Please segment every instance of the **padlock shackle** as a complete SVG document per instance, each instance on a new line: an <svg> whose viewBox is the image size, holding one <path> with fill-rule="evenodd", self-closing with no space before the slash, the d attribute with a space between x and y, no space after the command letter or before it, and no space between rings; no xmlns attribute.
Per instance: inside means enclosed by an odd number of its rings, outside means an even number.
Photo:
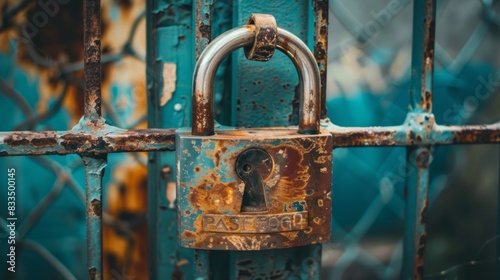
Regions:
<svg viewBox="0 0 500 280"><path fill-rule="evenodd" d="M234 28L222 34L212 41L205 49L200 56L195 66L193 80L192 131L192 135L203 136L214 135L214 88L215 76L218 68L225 57L235 50L239 48L253 43L255 35L255 25L245 25L245 26ZM315 58L307 46L297 37L293 34L279 27L276 47L290 58L294 64L297 70L302 91L300 98L299 117L299 126L298 133L303 134L318 134L320 130L320 73Z"/></svg>

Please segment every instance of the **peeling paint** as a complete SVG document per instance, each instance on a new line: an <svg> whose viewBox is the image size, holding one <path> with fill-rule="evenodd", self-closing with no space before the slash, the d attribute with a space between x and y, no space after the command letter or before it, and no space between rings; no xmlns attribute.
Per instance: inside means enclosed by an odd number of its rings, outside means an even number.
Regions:
<svg viewBox="0 0 500 280"><path fill-rule="evenodd" d="M174 63L167 63L167 62L163 64L163 86L162 95L160 101L160 106L164 106L166 104L172 99L173 93L174 93L176 89L177 72L177 65Z"/></svg>

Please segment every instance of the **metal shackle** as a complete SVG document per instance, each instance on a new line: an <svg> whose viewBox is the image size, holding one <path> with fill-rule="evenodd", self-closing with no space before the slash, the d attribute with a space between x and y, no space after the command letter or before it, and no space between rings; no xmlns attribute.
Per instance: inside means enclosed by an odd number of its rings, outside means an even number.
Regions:
<svg viewBox="0 0 500 280"><path fill-rule="evenodd" d="M214 135L214 86L216 71L223 60L228 54L241 47L249 45L253 43L256 35L256 25L249 24L232 29L222 34L212 41L205 49L200 56L195 66L193 79L192 134L199 136L207 136ZM320 74L315 58L305 43L293 34L283 29L278 28L276 44L276 48L288 56L293 62L298 73L300 83L302 88L302 92L300 97L299 118L299 126L298 133L303 134L318 134L320 130L320 104L321 100L320 93Z"/></svg>

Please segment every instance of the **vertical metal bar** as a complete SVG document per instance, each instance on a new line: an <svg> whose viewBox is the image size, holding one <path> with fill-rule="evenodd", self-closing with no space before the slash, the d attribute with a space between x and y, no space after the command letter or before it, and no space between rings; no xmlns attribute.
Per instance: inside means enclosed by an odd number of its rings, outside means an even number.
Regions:
<svg viewBox="0 0 500 280"><path fill-rule="evenodd" d="M432 156L432 150L427 147L407 147L407 168L405 218L405 230L403 256L403 264L402 279L422 279L424 272L424 259L426 239L426 224L428 200L429 166ZM413 39L412 56L412 73L410 95L410 115L427 114L432 112L432 98L434 59L434 40L435 34L436 0L426 0L424 1L414 1ZM420 134L424 140L431 132L425 129L414 132ZM410 118L413 123L425 116ZM414 127L419 127L417 123Z"/></svg>
<svg viewBox="0 0 500 280"><path fill-rule="evenodd" d="M84 112L85 117L92 121L101 118L101 34L100 1L101 0L84 0L83 14L84 18L84 79L85 83L84 98L84 103L85 107Z"/></svg>
<svg viewBox="0 0 500 280"><path fill-rule="evenodd" d="M87 246L87 257L88 279L95 280L103 279L102 252L102 177L104 169L107 164L105 155L100 156L92 157L82 157L84 161L86 172L86 224Z"/></svg>
<svg viewBox="0 0 500 280"><path fill-rule="evenodd" d="M213 1L211 0L196 0L195 11L194 9L195 21L195 60L196 62L203 51L210 42L212 38L212 31L211 8ZM195 249L194 252L195 260L196 264L195 279L209 279L209 271L214 270L210 266L210 252L206 250L201 250ZM219 272L218 270L213 272L216 276ZM222 257L227 257L222 252Z"/></svg>
<svg viewBox="0 0 500 280"><path fill-rule="evenodd" d="M328 60L327 62L328 54L328 31L329 9L328 0L314 0L315 23L313 23L314 27L314 55L318 65L320 71L321 87L321 118L327 118L326 98L327 78L327 70Z"/></svg>
<svg viewBox="0 0 500 280"><path fill-rule="evenodd" d="M199 280L205 279L209 279L209 275L210 271L209 262L210 251L206 250L195 250L194 255L194 259L195 263L194 265L195 269L194 274L194 279Z"/></svg>
<svg viewBox="0 0 500 280"><path fill-rule="evenodd" d="M84 80L85 84L84 95L84 117L92 122L99 120L101 117L101 33L100 0L84 0L83 6L84 28ZM106 159L106 154L90 157L82 156L86 169L86 224L87 246L87 257L88 279L103 279L102 252L102 177L104 168L107 164Z"/></svg>
<svg viewBox="0 0 500 280"><path fill-rule="evenodd" d="M405 218L405 230L403 256L403 275L402 279L423 279L424 262L424 258L426 239L426 224L428 200L429 166L432 154L431 150L426 147L414 147L408 148L407 161L407 178L405 194L406 195Z"/></svg>
<svg viewBox="0 0 500 280"><path fill-rule="evenodd" d="M211 19L211 7L213 3L213 0L196 0L195 11L195 28L196 26L195 35L195 56L197 61L199 56L202 53L206 46L210 43L211 39L212 28Z"/></svg>
<svg viewBox="0 0 500 280"><path fill-rule="evenodd" d="M159 188L159 176L160 162L159 164L160 153L154 152L148 154L148 261L148 267L149 279L155 280L159 279L158 272L161 266L157 261L160 249L156 241L158 240L158 220ZM155 24L153 21L153 11L155 7L156 1L146 1L146 39L147 43L146 62L147 93L148 99L148 127L160 127L161 112L158 108L159 100L159 96L157 93L158 87L155 81L157 81L155 63L156 59L155 55L156 45L152 42L156 42L156 32L153 32Z"/></svg>
<svg viewBox="0 0 500 280"><path fill-rule="evenodd" d="M432 108L432 79L433 75L435 35L436 0L419 0L414 2L412 57L412 73L410 95L410 110L417 113L422 112L431 112Z"/></svg>

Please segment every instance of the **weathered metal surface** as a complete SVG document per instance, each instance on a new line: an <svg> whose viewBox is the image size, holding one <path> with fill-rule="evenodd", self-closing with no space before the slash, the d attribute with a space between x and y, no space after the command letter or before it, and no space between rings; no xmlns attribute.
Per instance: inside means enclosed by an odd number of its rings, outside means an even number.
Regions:
<svg viewBox="0 0 500 280"><path fill-rule="evenodd" d="M106 127L108 128L95 132L57 131L29 132L31 131L11 132L0 132L0 156L37 155L42 155L57 154L61 155L70 154L96 154L120 152L163 151L173 151L175 147L175 129L169 129L123 130L113 127Z"/></svg>
<svg viewBox="0 0 500 280"><path fill-rule="evenodd" d="M299 96L299 110L298 108L299 119L298 123L299 129L298 133L305 134L315 134L319 132L321 108L321 96L320 90L321 86L319 70L314 57L305 43L291 33L279 27L278 32L278 39L276 47L287 55L294 64L297 70L300 82L300 90L295 91Z"/></svg>
<svg viewBox="0 0 500 280"><path fill-rule="evenodd" d="M276 45L277 39L278 30L275 18L271 15L267 14L252 14L248 20L247 25L255 25L255 33L254 40L253 44L245 46L244 50L246 58L250 60L261 61L269 61L272 57L274 53Z"/></svg>
<svg viewBox="0 0 500 280"><path fill-rule="evenodd" d="M202 53L195 66L193 78L192 99L192 131L194 135L214 135L214 86L215 76L219 65L226 56L233 51L238 48L251 43L254 37L254 26L242 27L228 31L215 39Z"/></svg>
<svg viewBox="0 0 500 280"><path fill-rule="evenodd" d="M57 154L61 155L72 154L159 151L175 151L175 129L162 129L124 130L109 126L98 133L67 131L54 131L32 132L28 131L10 132L0 132L0 156L39 155ZM341 127L328 123L322 126L333 135L333 147L388 146L446 145L463 144L474 144L478 143L491 144L500 143L500 123L484 125L450 126L436 125L432 120L431 114L422 117L428 117L430 126L425 137L415 132L421 129L409 128L412 124L405 124L401 126L383 127ZM414 124L420 126L423 124Z"/></svg>
<svg viewBox="0 0 500 280"><path fill-rule="evenodd" d="M221 128L215 136L213 106L215 73L222 60L230 53L239 47L253 43L269 45L269 37L259 38L255 25L247 25L226 32L214 40L202 53L196 64L193 79L193 123L190 134L184 129L178 130L176 139L178 212L179 218L179 241L181 246L204 249L258 250L291 247L326 242L329 238L330 221L331 159L331 135L325 131L320 132L320 75L312 53L302 41L284 29L278 29L277 48L283 51L292 60L298 71L301 82L298 134L291 129L272 128L268 129L236 130L232 128ZM266 164L261 164L262 169L250 161L244 161L240 171L238 164L249 151L261 151L269 157L260 159L272 162L273 167L269 179L265 173L261 179L256 172L262 172ZM261 201L266 205L244 204L258 193L267 196ZM316 134L305 137L300 134ZM216 155L208 152L217 150ZM259 189L249 191L250 187ZM247 234L254 233L254 237Z"/></svg>
<svg viewBox="0 0 500 280"><path fill-rule="evenodd" d="M194 11L196 23L195 26L195 55L197 60L205 48L210 42L212 37L211 8L214 0L196 0L195 11Z"/></svg>
<svg viewBox="0 0 500 280"><path fill-rule="evenodd" d="M426 0L424 1L414 2L414 6L412 58L412 75L410 95L410 108L415 112L431 112L432 108L432 83L434 68L434 48L436 8L435 0Z"/></svg>
<svg viewBox="0 0 500 280"><path fill-rule="evenodd" d="M205 279L209 279L208 275L212 275L211 279L218 279L213 275L217 273L216 271L211 271L209 264L210 256L210 252L212 251L202 250L194 250L194 265L195 269L193 277L195 279L203 280ZM221 261L220 258L219 261Z"/></svg>
<svg viewBox="0 0 500 280"><path fill-rule="evenodd" d="M202 232L235 234L248 233L258 234L265 233L274 233L294 231L305 230L309 227L308 211L301 211L289 213L271 214L259 214L252 211L242 211L243 215L204 214L202 217Z"/></svg>
<svg viewBox="0 0 500 280"><path fill-rule="evenodd" d="M232 56L232 74L226 79L226 83L231 84L232 91L231 120L230 125L241 127L255 127L293 125L298 123L298 111L299 95L297 91L299 84L295 69L287 57L280 52L275 53L269 66L263 67L260 62L246 60L244 52L235 52ZM311 1L289 1L283 0L271 1L240 0L232 2L233 26L240 26L246 23L250 14L255 13L272 14L276 19L278 26L289 31L297 36L309 46L312 51L314 47L313 25L315 21L310 19L314 17Z"/></svg>
<svg viewBox="0 0 500 280"><path fill-rule="evenodd" d="M408 148L407 155L407 175L406 186L405 227L404 250L405 254L403 263L405 267L411 267L412 271L403 270L403 279L424 279L424 257L427 231L426 226L428 199L429 171L429 166L432 160L432 150L426 147L415 147L413 148Z"/></svg>
<svg viewBox="0 0 500 280"><path fill-rule="evenodd" d="M83 0L84 31L84 79L85 83L84 96L84 121L80 122L83 131L95 132L105 127L101 114L101 6L100 0ZM102 176L104 169L107 164L106 159L106 154L95 157L82 157L84 161L86 169L86 210L87 259L88 279L95 280L103 279L102 244ZM96 136L91 134L83 141L74 135L68 134L61 136L62 140L59 147L66 148L76 148L84 146L98 147L102 146ZM32 146L36 145L52 147L58 143L55 139L49 140L46 138L34 136L29 142ZM18 140L29 139L30 135L23 135L17 139L15 135L6 139ZM54 138L54 134L50 135Z"/></svg>
<svg viewBox="0 0 500 280"><path fill-rule="evenodd" d="M101 0L83 0L84 32L84 78L85 82L84 101L84 115L91 120L98 120L101 116L101 12Z"/></svg>
<svg viewBox="0 0 500 280"><path fill-rule="evenodd" d="M192 116L193 120L192 131L193 135L214 135L214 113L213 108L215 75L218 67L222 60L230 53L239 47L247 45L254 41L255 33L255 27L251 25L247 25L226 32L214 40L204 51L201 55L195 66L193 81L193 105ZM297 37L284 29L278 28L278 34L276 47L288 56L292 61L296 67L301 83L302 88L299 92L300 97L299 101L300 105L299 112L299 133L308 134L313 134L318 132L320 119L320 80L319 71L314 58L307 46Z"/></svg>
<svg viewBox="0 0 500 280"><path fill-rule="evenodd" d="M87 254L88 279L95 280L103 279L102 246L102 175L107 164L106 159L106 154L98 157L82 157L85 163L86 177L86 214Z"/></svg>
<svg viewBox="0 0 500 280"><path fill-rule="evenodd" d="M429 175L429 168L432 158L432 150L421 143L428 139L438 141L444 134L432 129L436 126L433 115L429 114L432 110L432 97L433 85L435 34L436 0L427 0L423 1L414 1L413 35L411 84L410 99L410 111L406 121L410 123L406 138L410 143L414 143L419 146L407 148L407 177L406 184L405 227L403 257L402 279L424 279L424 263L426 232L426 221L428 201ZM446 138L450 133L444 133Z"/></svg>
<svg viewBox="0 0 500 280"><path fill-rule="evenodd" d="M226 128L217 130L215 136L201 137L193 136L187 129L179 130L176 141L176 149L179 162L177 166L178 182L177 192L178 196L179 234L180 244L185 247L227 250L258 250L293 247L329 241L331 209L331 174L332 154L331 135L327 132L315 135L299 135L294 128L289 129L281 128L242 129ZM274 168L269 178L263 182L266 204L268 211L264 213L242 212L242 207L245 181L238 176L235 166L237 159L242 152L252 148L264 149L270 155L274 163Z"/></svg>
<svg viewBox="0 0 500 280"><path fill-rule="evenodd" d="M487 144L493 144L500 143L500 123L485 125L447 126L435 124L433 114L416 114L410 113L405 123L401 126L379 127L342 127L326 122L322 126L329 131L333 136L334 147L402 146L408 146L431 145L437 146L441 145L474 144L480 143Z"/></svg>
<svg viewBox="0 0 500 280"><path fill-rule="evenodd" d="M191 122L191 90L196 44L195 32L198 30L195 24L195 13L202 10L197 10L192 0L163 1L153 0L146 1L147 47L147 62L146 73L148 88L148 127L153 128L173 128L189 126ZM148 228L149 279L177 279L181 276L188 280L193 278L193 273L198 265L194 261L194 251L179 247L176 239L177 227L176 211L172 207L175 197L175 153L163 153L156 152L149 153L148 176ZM161 107L160 103L165 83L164 79L169 77L163 71L165 64L175 66L175 89L172 93L171 98ZM159 176L164 166L171 166L171 175L167 177ZM205 20L209 15L209 6L204 5L200 19ZM208 5L211 1L202 1ZM208 271L208 262L204 267ZM165 195L170 193L169 200ZM209 27L202 30L210 30Z"/></svg>
<svg viewBox="0 0 500 280"><path fill-rule="evenodd" d="M320 243L312 245L286 249L258 251L239 251L235 253L230 265L233 269L229 273L229 279L240 279L244 280L259 279L320 279L322 247Z"/></svg>
<svg viewBox="0 0 500 280"><path fill-rule="evenodd" d="M327 77L328 55L328 34L329 12L329 6L327 0L314 0L315 21L314 24L314 56L317 62L320 73L321 81L321 118L323 119L328 117L327 113L326 104Z"/></svg>

